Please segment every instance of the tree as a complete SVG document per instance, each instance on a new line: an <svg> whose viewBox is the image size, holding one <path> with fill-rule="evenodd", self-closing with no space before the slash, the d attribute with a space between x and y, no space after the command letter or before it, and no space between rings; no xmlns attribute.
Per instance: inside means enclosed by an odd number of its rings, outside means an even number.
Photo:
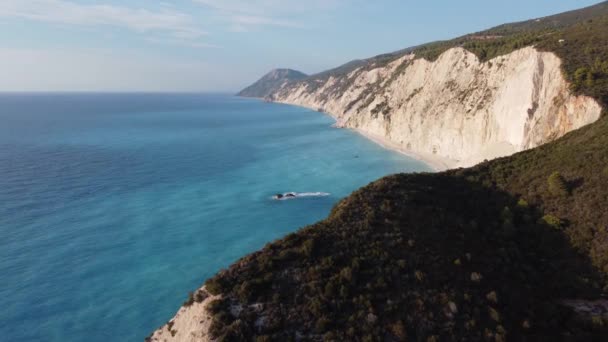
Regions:
<svg viewBox="0 0 608 342"><path fill-rule="evenodd" d="M548 179L548 185L550 193L556 196L566 196L570 193L566 182L562 175L558 172L553 172Z"/></svg>
<svg viewBox="0 0 608 342"><path fill-rule="evenodd" d="M582 85L586 81L587 77L590 72L589 71L586 67L580 67L575 71L574 76L573 85L572 85L575 91L581 89Z"/></svg>

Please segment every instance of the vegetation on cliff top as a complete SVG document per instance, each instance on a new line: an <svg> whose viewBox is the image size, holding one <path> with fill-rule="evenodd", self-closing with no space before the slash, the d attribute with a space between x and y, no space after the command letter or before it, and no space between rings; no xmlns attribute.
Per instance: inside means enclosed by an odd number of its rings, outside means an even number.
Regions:
<svg viewBox="0 0 608 342"><path fill-rule="evenodd" d="M534 46L540 50L556 53L563 60L563 71L575 94L586 94L594 97L604 105L608 105L608 31L608 1L590 7L542 18L522 22L503 25L487 30L445 41L434 42L401 50L396 52L380 55L364 60L356 60L339 67L290 83L295 85L304 82L310 92L315 91L333 76L337 80L331 89L327 89L325 96L338 95L351 86L354 79L343 77L357 69L363 71L386 66L407 54L414 53L417 57L433 61L450 48L461 47L475 54L483 62L527 46ZM397 71L403 72L403 68Z"/></svg>
<svg viewBox="0 0 608 342"><path fill-rule="evenodd" d="M454 47L462 47L475 54L482 61L487 61L498 56L504 55L527 46L533 46L542 51L552 52L559 56L563 63L562 68L567 79L571 84L571 90L577 94L584 94L594 97L605 106L608 102L608 38L608 15L594 17L565 27L551 29L543 28L537 31L524 31L520 30L506 31L504 35L495 35L504 31L495 29L446 42L435 43L416 50L416 56L433 60L448 49ZM604 6L608 9L608 4Z"/></svg>

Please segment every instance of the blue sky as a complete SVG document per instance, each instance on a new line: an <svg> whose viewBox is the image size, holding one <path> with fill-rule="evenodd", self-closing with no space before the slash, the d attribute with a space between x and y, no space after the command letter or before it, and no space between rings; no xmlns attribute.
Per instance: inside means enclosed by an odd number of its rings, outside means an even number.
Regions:
<svg viewBox="0 0 608 342"><path fill-rule="evenodd" d="M463 0L459 1L445 0L219 0L0 0L0 91L236 91L275 67L289 67L308 73L318 72L358 58L363 58L435 40L446 39L509 22L534 18L595 4L599 0Z"/></svg>

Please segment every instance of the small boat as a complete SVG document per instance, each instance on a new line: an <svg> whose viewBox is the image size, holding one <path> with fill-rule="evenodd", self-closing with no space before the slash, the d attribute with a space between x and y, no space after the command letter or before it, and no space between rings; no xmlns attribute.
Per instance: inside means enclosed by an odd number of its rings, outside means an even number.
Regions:
<svg viewBox="0 0 608 342"><path fill-rule="evenodd" d="M293 198L297 197L295 193L291 192L283 194L279 194L281 193L275 195L274 198L279 200L282 199L286 199Z"/></svg>
<svg viewBox="0 0 608 342"><path fill-rule="evenodd" d="M278 193L273 196L272 195L272 199L277 200L286 200L298 198L305 198L324 197L332 195L330 193L320 192L304 192L300 193L296 192L288 192L286 193Z"/></svg>

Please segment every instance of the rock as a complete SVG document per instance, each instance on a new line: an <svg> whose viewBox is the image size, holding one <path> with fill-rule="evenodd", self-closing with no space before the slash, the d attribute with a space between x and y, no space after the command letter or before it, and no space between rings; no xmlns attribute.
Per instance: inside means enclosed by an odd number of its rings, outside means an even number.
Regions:
<svg viewBox="0 0 608 342"><path fill-rule="evenodd" d="M369 313L366 318L367 322L370 324L374 324L377 320L377 316L372 313Z"/></svg>
<svg viewBox="0 0 608 342"><path fill-rule="evenodd" d="M491 302L493 303L497 303L498 301L497 294L494 290L486 295L486 299Z"/></svg>
<svg viewBox="0 0 608 342"><path fill-rule="evenodd" d="M481 281L483 277L480 273L476 272L472 272L474 273L471 273L471 281L475 282L479 282Z"/></svg>
<svg viewBox="0 0 608 342"><path fill-rule="evenodd" d="M211 341L209 334L209 329L212 323L212 319L207 309L207 305L212 302L221 298L221 295L214 296L208 293L204 286L198 290L205 299L201 302L195 302L188 306L182 306L174 318L165 325L156 330L146 341L155 342L180 341L181 342L204 342Z"/></svg>
<svg viewBox="0 0 608 342"><path fill-rule="evenodd" d="M450 301L448 304L448 307L451 312L451 313L456 314L458 311L457 305L453 302Z"/></svg>
<svg viewBox="0 0 608 342"><path fill-rule="evenodd" d="M580 317L584 319L590 319L594 317L600 317L604 319L608 319L608 299L593 300L589 300L580 299L576 300L565 300L560 303L570 308Z"/></svg>
<svg viewBox="0 0 608 342"><path fill-rule="evenodd" d="M500 316L499 312L495 309L491 307L489 307L488 311L490 316L494 321L499 322L500 322Z"/></svg>

